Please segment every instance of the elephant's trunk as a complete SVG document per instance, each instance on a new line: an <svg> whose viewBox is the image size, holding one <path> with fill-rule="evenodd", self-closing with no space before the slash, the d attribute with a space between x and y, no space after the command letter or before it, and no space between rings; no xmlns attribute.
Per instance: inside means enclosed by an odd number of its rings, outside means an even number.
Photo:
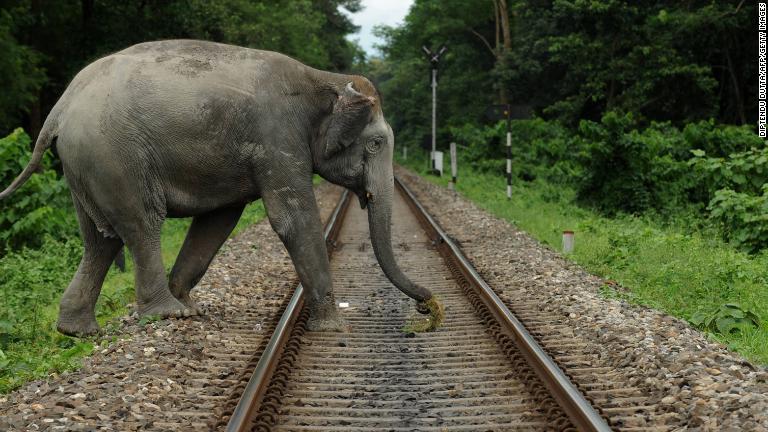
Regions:
<svg viewBox="0 0 768 432"><path fill-rule="evenodd" d="M401 270L394 257L391 241L391 218L394 183L391 171L386 175L381 176L375 183L375 187L369 188L368 215L371 239L374 252L380 266L387 277L397 288L410 297L421 303L432 298L432 293L427 289L412 282Z"/></svg>

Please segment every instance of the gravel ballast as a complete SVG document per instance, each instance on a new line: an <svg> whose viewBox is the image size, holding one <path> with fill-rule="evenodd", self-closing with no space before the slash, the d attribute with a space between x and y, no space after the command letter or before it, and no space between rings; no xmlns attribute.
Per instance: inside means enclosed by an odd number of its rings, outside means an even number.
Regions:
<svg viewBox="0 0 768 432"><path fill-rule="evenodd" d="M491 215L460 195L431 183L404 168L397 167L396 171L451 237L456 239L463 250L486 280L513 310L516 303L537 303L542 314L553 315L572 329L574 341L584 345L600 362L592 367L610 367L613 376L623 376L629 384L642 390L647 399L643 404L656 411L638 420L637 427L660 426L686 430L721 430L768 431L768 370L752 364L681 320L648 308L600 296L599 291L607 282L589 273L510 224Z"/></svg>

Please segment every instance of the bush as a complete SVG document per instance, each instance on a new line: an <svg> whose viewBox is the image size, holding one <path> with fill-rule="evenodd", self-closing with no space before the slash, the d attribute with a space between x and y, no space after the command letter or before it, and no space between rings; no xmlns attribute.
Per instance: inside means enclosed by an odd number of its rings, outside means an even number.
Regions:
<svg viewBox="0 0 768 432"><path fill-rule="evenodd" d="M39 249L24 248L16 252L10 252L0 259L0 296L3 300L0 304L0 348L5 348L8 343L24 340L34 340L41 331L40 322L41 309L55 303L71 279L73 269L77 267L82 255L82 243L76 239L71 239L64 242L58 241L49 236L44 236Z"/></svg>
<svg viewBox="0 0 768 432"><path fill-rule="evenodd" d="M693 158L688 162L694 169L700 179L700 184L704 189L704 197L708 200L712 198L716 191L728 188L740 192L754 194L760 194L764 186L768 181L768 148L761 143L759 147L752 148L747 151L731 154L727 157L708 157L704 150L692 150Z"/></svg>
<svg viewBox="0 0 768 432"><path fill-rule="evenodd" d="M750 252L756 252L768 246L768 150L758 138L761 147L732 154L727 157L707 157L705 150L693 150L694 157L688 162L701 180L698 186L698 197L703 201L708 201L709 216L721 229L725 239Z"/></svg>
<svg viewBox="0 0 768 432"><path fill-rule="evenodd" d="M39 172L32 176L21 188L8 198L0 202L0 255L10 250L17 250L24 246L36 247L42 245L42 239L47 235L63 240L77 235L77 224L66 183L52 167L52 158L47 153L43 158ZM30 148L31 138L20 128L0 141L0 188L6 188L26 165L31 155Z"/></svg>
<svg viewBox="0 0 768 432"><path fill-rule="evenodd" d="M701 226L707 223L707 215L721 230L724 238L748 251L755 252L768 246L768 191L768 148L749 126L719 125L710 120L689 124L682 131L668 123L655 123L641 130L633 115L609 112L598 122L582 121L577 131L572 132L558 122L536 119L511 121L512 143L512 175L526 181L543 180L548 183L573 187L578 200L608 215L653 213L663 215L666 222L685 220L691 226ZM460 158L478 171L496 173L503 177L506 155L506 123L502 121L494 125L482 127L468 124L451 130L460 148Z"/></svg>
<svg viewBox="0 0 768 432"><path fill-rule="evenodd" d="M750 252L756 252L768 246L768 183L763 188L762 194L758 195L737 192L728 188L717 191L708 207L711 219L717 222L721 228L725 239L730 241Z"/></svg>
<svg viewBox="0 0 768 432"><path fill-rule="evenodd" d="M742 126L718 125L712 120L695 123L691 123L685 126L683 133L685 140L691 149L700 150L714 157L721 157L763 146L763 141L749 126Z"/></svg>
<svg viewBox="0 0 768 432"><path fill-rule="evenodd" d="M640 213L650 210L664 210L685 205L687 191L693 183L693 178L688 175L689 169L685 161L689 156L689 147L678 130L666 123L654 123L643 131L634 129L635 125L631 114L621 115L612 112L606 114L600 122L582 121L578 131L584 143L579 157L583 174L576 182L579 199L596 207L604 213L611 215L619 212Z"/></svg>
<svg viewBox="0 0 768 432"><path fill-rule="evenodd" d="M457 150L458 156L463 162L469 163L473 168L483 172L505 172L505 160L506 151L502 144L501 137L506 135L503 123L499 123L491 126L477 126L473 124L465 124L464 126L451 128L451 133L456 143L461 147Z"/></svg>
<svg viewBox="0 0 768 432"><path fill-rule="evenodd" d="M575 161L574 143L568 130L557 122L537 118L529 120L515 120L510 123L513 162L512 167L513 175L526 181L532 181L539 178L554 182L568 182L577 175L578 167ZM458 144L463 146L460 157L479 171L505 173L506 169L506 136L507 128L505 120L490 126L480 127L470 124L457 128L452 128L451 132Z"/></svg>

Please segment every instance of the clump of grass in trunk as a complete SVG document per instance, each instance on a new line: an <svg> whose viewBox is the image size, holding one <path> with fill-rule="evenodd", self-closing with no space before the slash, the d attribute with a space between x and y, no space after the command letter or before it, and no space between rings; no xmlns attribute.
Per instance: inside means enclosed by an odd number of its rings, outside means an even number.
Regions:
<svg viewBox="0 0 768 432"><path fill-rule="evenodd" d="M433 295L430 299L424 302L424 304L430 312L428 314L417 316L409 320L403 328L402 331L406 333L412 332L415 333L433 331L440 327L445 317L444 308L442 304L437 297Z"/></svg>

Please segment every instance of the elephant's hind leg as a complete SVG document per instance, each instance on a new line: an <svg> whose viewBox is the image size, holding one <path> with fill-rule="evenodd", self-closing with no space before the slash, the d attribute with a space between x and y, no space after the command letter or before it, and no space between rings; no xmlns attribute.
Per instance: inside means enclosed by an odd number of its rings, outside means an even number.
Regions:
<svg viewBox="0 0 768 432"><path fill-rule="evenodd" d="M149 213L136 215L129 224L124 223L116 227L131 252L134 261L136 297L139 316L158 316L164 318L172 317L176 318L197 315L197 311L184 305L171 294L166 277L161 251L160 233L163 219Z"/></svg>
<svg viewBox="0 0 768 432"><path fill-rule="evenodd" d="M95 307L104 279L113 260L123 245L122 240L115 237L109 238L104 236L97 228L93 221L73 194L73 200L76 210L84 246L83 256L77 271L61 299L57 328L61 333L72 336L84 336L96 334L99 329L95 316Z"/></svg>
<svg viewBox="0 0 768 432"><path fill-rule="evenodd" d="M194 218L170 275L170 288L173 295L188 307L201 312L189 295L190 291L203 277L216 253L235 227L243 211L244 206L237 206L218 209Z"/></svg>

